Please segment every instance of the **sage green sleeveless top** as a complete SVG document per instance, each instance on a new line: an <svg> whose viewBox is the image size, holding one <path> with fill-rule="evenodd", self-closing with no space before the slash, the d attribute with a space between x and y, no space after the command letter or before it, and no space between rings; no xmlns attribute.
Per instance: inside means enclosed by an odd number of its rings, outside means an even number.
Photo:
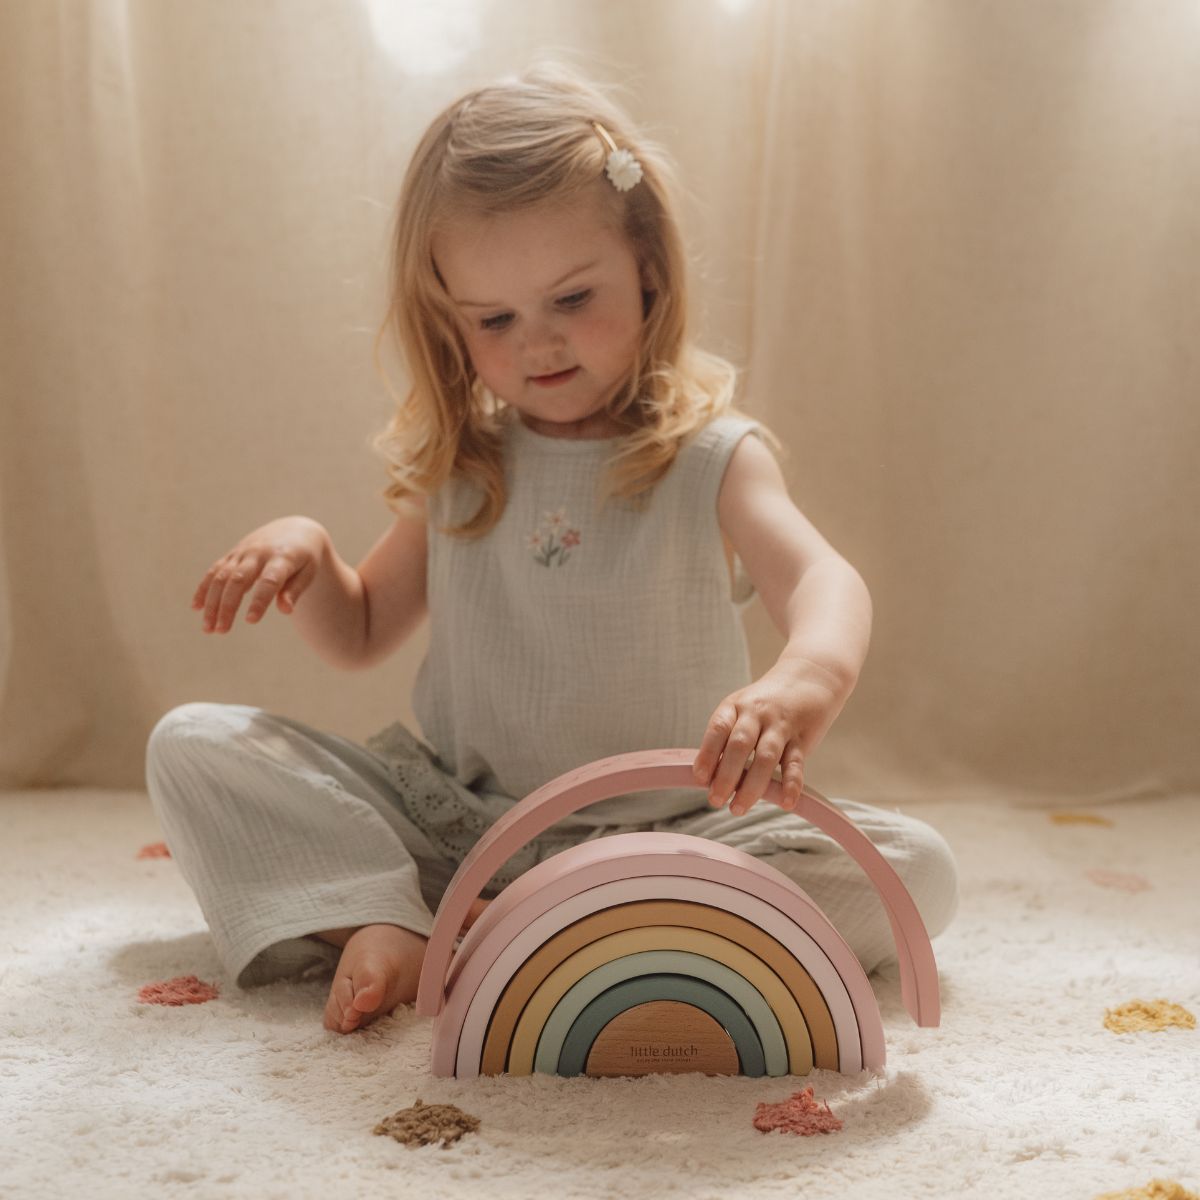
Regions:
<svg viewBox="0 0 1200 1200"><path fill-rule="evenodd" d="M465 480L452 480L430 498L427 573L431 641L413 692L414 713L443 768L476 794L520 799L558 775L599 758L643 749L697 747L717 703L751 680L741 612L754 590L736 558L732 584L718 521L717 498L726 465L739 440L758 426L743 417L721 416L690 437L642 509L617 498L596 509L597 485L621 439L575 440L538 435L512 415L504 433L507 503L500 521L484 538L469 540L445 535L438 528L468 520L479 508L481 492ZM706 806L706 793L699 787L653 791L601 801L571 820L589 826L662 821Z"/></svg>

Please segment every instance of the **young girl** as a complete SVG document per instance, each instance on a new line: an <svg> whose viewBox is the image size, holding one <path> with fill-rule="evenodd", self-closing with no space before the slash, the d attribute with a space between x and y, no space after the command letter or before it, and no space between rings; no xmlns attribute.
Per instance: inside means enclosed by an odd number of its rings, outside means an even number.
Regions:
<svg viewBox="0 0 1200 1200"><path fill-rule="evenodd" d="M322 525L306 517L283 517L249 533L206 571L192 599L208 632L228 632L243 601L252 624L274 603L321 658L349 670L379 663L430 616L430 643L412 698L425 741L396 724L362 745L247 706L189 703L165 715L149 738L147 784L174 859L195 892L226 970L241 986L335 970L323 1022L330 1031L352 1031L414 997L431 916L458 864L485 830L515 802L562 772L619 752L696 745L695 788L639 793L594 804L529 846L490 881L490 897L535 863L577 841L632 830L667 830L717 839L759 857L796 881L828 915L869 971L893 954L892 934L871 883L836 842L785 810L756 803L777 771L790 808L800 794L806 764L851 694L867 649L872 608L863 580L791 503L768 430L733 408L734 368L688 341L684 255L667 159L604 94L561 68L542 67L460 98L435 119L415 150L398 200L389 316L413 384L380 443L390 461L395 520L356 568L341 559ZM836 802L876 842L912 892L931 936L945 928L956 906L956 865L944 840L924 822L844 799ZM777 663L753 681L739 612L756 590L787 643Z"/></svg>

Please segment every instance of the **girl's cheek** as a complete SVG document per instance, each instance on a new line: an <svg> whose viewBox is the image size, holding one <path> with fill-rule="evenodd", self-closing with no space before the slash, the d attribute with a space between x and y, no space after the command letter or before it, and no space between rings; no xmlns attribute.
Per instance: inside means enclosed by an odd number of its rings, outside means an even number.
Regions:
<svg viewBox="0 0 1200 1200"><path fill-rule="evenodd" d="M613 302L599 308L592 314L592 318L602 336L617 342L623 342L632 337L636 337L643 323L642 306L639 298L636 302L631 294L624 297L614 297Z"/></svg>
<svg viewBox="0 0 1200 1200"><path fill-rule="evenodd" d="M576 334L584 340L594 345L607 345L615 340L619 340L624 336L623 323L616 314L606 311L598 311L587 316L576 328Z"/></svg>
<svg viewBox="0 0 1200 1200"><path fill-rule="evenodd" d="M473 364L477 372L482 375L492 374L507 369L507 361L510 357L500 346L490 345L478 338L468 339L467 346Z"/></svg>
<svg viewBox="0 0 1200 1200"><path fill-rule="evenodd" d="M633 321L623 314L617 313L604 313L593 317L584 334L586 340L595 346L603 348L610 356L625 357L637 343L641 327L639 322Z"/></svg>

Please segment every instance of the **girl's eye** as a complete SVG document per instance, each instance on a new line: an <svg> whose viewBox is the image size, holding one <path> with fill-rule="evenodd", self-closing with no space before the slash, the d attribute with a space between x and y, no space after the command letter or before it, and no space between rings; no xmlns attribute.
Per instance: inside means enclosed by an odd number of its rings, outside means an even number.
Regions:
<svg viewBox="0 0 1200 1200"><path fill-rule="evenodd" d="M560 298L558 304L574 311L580 308L589 300L592 293L592 289L586 289L579 292ZM511 313L506 313L482 319L480 323L482 329L492 331L501 331L506 328L512 317Z"/></svg>

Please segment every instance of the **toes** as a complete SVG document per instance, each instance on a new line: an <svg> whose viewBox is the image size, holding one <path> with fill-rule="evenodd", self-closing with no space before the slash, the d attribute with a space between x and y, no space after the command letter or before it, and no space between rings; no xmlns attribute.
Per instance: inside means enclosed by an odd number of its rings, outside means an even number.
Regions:
<svg viewBox="0 0 1200 1200"><path fill-rule="evenodd" d="M350 1032L377 1015L384 1001L386 988L384 981L375 976L374 971L360 971L357 981L348 974L335 977L325 1011L324 1027L337 1032Z"/></svg>
<svg viewBox="0 0 1200 1200"><path fill-rule="evenodd" d="M418 953L426 940L406 930L380 926L361 929L347 941L330 991L325 1013L325 1027L334 1031L348 1033L391 1011L401 1002L415 994L420 962Z"/></svg>
<svg viewBox="0 0 1200 1200"><path fill-rule="evenodd" d="M324 1014L324 1027L333 1031L342 1032L353 1028L357 1021L358 1012L354 1013L353 1023L347 1024L348 1014L353 1011L353 985L348 975L339 975L334 980Z"/></svg>
<svg viewBox="0 0 1200 1200"><path fill-rule="evenodd" d="M373 1014L383 1002L385 991L384 983L376 979L370 979L356 986L354 993L350 1011L356 1011L360 1014Z"/></svg>

